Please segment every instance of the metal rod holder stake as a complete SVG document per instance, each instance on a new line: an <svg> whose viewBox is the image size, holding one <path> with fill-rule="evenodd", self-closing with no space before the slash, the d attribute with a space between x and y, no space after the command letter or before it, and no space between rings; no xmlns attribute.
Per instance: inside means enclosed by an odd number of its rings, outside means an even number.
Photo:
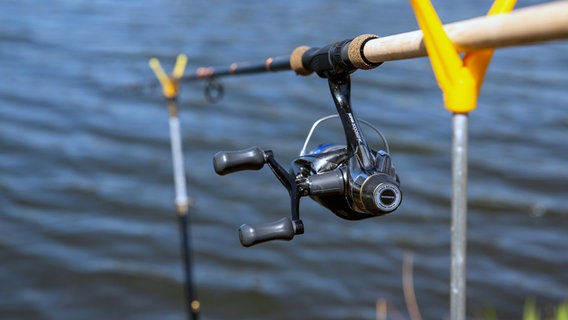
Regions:
<svg viewBox="0 0 568 320"><path fill-rule="evenodd" d="M451 256L450 313L454 320L461 320L465 319L466 302L466 254L467 232L467 204L468 200L467 196L468 146L468 114L454 113L452 119L453 124L452 145L452 194L451 217Z"/></svg>

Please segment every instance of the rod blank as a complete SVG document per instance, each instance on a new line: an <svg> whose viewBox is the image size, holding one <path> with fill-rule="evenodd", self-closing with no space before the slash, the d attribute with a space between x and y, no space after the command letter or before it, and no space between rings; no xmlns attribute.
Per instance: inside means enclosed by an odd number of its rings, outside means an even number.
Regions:
<svg viewBox="0 0 568 320"><path fill-rule="evenodd" d="M459 52L524 45L541 42L564 39L568 38L568 1L558 1L519 9L507 14L480 17L448 24L443 26L451 41ZM424 46L422 31L418 30L371 40L366 43L363 49L364 56L370 61L375 63L422 57L428 55Z"/></svg>
<svg viewBox="0 0 568 320"><path fill-rule="evenodd" d="M220 68L208 67L202 67L198 68L193 72L188 72L186 76L182 77L180 81L193 81L203 79L209 79L213 77L250 74L269 72L275 72L290 69L290 58L289 54L284 56L270 57L258 63L245 62L233 63L229 66Z"/></svg>

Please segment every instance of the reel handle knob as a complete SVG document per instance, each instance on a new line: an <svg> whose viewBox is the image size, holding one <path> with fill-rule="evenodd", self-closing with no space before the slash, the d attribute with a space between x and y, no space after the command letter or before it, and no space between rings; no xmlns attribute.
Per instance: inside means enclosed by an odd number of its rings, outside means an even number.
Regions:
<svg viewBox="0 0 568 320"><path fill-rule="evenodd" d="M296 233L303 233L303 226L300 221L296 222L287 217L286 217L276 221L262 224L252 225L244 224L239 229L239 237L241 244L245 247L249 247L261 243L274 240L291 240Z"/></svg>
<svg viewBox="0 0 568 320"><path fill-rule="evenodd" d="M213 164L215 171L218 175L224 175L243 170L259 170L265 165L265 154L263 150L256 146L245 149L234 151L220 151L215 154L213 160Z"/></svg>

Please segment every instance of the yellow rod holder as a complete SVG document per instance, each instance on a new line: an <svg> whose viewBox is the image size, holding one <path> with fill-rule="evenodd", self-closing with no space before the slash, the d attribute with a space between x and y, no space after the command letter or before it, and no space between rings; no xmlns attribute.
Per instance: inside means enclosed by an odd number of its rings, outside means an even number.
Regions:
<svg viewBox="0 0 568 320"><path fill-rule="evenodd" d="M149 61L149 66L154 72L162 87L164 97L168 99L173 99L177 98L179 91L179 80L184 74L187 63L187 55L181 54L177 56L176 63L173 70L171 75L166 74L157 58L151 58Z"/></svg>
<svg viewBox="0 0 568 320"><path fill-rule="evenodd" d="M463 60L446 33L436 12L429 0L410 0L420 27L423 33L424 44L430 60L437 82L443 93L445 107L453 113L452 120L452 188L451 211L451 268L450 291L450 319L455 320L465 320L466 310L466 275L467 211L467 180L468 164L467 160L468 148L468 114L476 108L478 94L480 90L486 70L491 60L494 49L485 49L480 51L466 52ZM511 11L515 4L515 0L496 0L489 11L489 15L503 13Z"/></svg>
<svg viewBox="0 0 568 320"><path fill-rule="evenodd" d="M435 76L444 96L445 107L453 113L468 113L476 108L478 94L482 84L484 75L493 53L493 49L467 52L463 60L460 56L444 30L443 26L435 10L429 0L410 0L416 16L417 21L424 35L424 43L430 59ZM488 15L500 14L511 11L515 4L516 0L496 0L489 11Z"/></svg>
<svg viewBox="0 0 568 320"><path fill-rule="evenodd" d="M176 99L179 93L179 81L183 76L187 63L187 56L180 53L177 57L176 62L171 75L166 74L157 58L150 58L149 65L159 81L162 87L164 97L168 100L170 134L173 168L175 192L175 201L181 240L181 253L183 262L185 281L186 311L188 319L195 320L199 319L200 304L196 297L192 272L193 258L191 248L191 243L188 209L190 201L187 196L185 171L184 164L180 123L177 112L177 104Z"/></svg>

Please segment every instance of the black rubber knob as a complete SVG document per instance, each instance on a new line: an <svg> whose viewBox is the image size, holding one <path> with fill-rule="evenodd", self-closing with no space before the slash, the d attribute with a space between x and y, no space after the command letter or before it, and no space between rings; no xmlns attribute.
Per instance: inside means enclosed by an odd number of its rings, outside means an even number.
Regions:
<svg viewBox="0 0 568 320"><path fill-rule="evenodd" d="M291 240L295 234L294 225L291 219L286 217L279 220L265 224L253 225L244 224L239 229L239 236L241 244L245 247L249 247L253 245L272 240Z"/></svg>
<svg viewBox="0 0 568 320"><path fill-rule="evenodd" d="M213 160L213 165L216 173L220 175L224 175L235 172L245 170L259 170L264 166L265 160L264 151L257 146L249 148L235 151L220 151L215 154Z"/></svg>
<svg viewBox="0 0 568 320"><path fill-rule="evenodd" d="M400 205L402 201L402 193L398 185L391 176L387 176L386 174L374 174L366 180L362 187L361 196L364 206L371 212L378 215L389 213L397 209Z"/></svg>

